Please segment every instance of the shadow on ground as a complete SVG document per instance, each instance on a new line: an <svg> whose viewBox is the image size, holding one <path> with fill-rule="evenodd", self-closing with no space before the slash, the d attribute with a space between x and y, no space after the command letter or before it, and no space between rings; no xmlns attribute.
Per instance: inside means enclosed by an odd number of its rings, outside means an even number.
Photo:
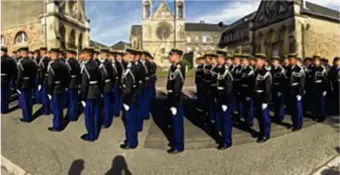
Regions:
<svg viewBox="0 0 340 175"><path fill-rule="evenodd" d="M82 171L83 171L85 167L84 166L84 162L85 164L84 160L80 159L76 159L78 160L74 160L72 163L70 168L68 172L68 175L80 175Z"/></svg>
<svg viewBox="0 0 340 175"><path fill-rule="evenodd" d="M128 166L124 157L120 155L116 155L118 156L115 156L112 162L112 166L110 170L105 173L105 175L132 175L132 174L128 168Z"/></svg>

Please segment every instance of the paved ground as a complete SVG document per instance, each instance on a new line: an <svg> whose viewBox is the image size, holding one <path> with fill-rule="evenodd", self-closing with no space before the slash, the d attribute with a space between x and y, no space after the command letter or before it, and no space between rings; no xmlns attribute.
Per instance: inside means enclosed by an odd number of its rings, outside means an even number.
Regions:
<svg viewBox="0 0 340 175"><path fill-rule="evenodd" d="M139 149L126 151L120 149L119 145L124 138L124 129L120 118L115 118L112 127L101 131L99 140L93 143L84 142L79 137L86 132L82 115L77 122L70 123L65 130L59 133L51 133L47 129L51 123L52 116L41 116L37 118L30 124L21 123L19 119L22 111L18 110L2 116L2 141L2 155L33 174L53 175L68 174L74 175L81 174L87 175L114 174L134 174L184 174L202 174L206 175L213 174L234 174L238 175L245 174L255 174L264 175L268 174L284 175L309 174L320 167L323 163L339 154L339 122L338 117L329 117L327 122L320 124L305 118L305 128L299 132L292 132L284 126L272 124L272 139L263 144L257 144L250 134L242 130L242 127L234 127L233 132L234 146L224 151L216 151L214 141L210 136L198 116L187 117L185 124L186 149L184 153L176 155L170 155L166 154L167 140L162 131L164 124L164 117L161 113L153 112L154 118L145 122L143 131L139 135ZM155 109L160 109L162 104L161 100L154 105ZM289 115L285 121L289 125ZM36 104L35 111L40 107ZM330 172L325 170L322 174Z"/></svg>

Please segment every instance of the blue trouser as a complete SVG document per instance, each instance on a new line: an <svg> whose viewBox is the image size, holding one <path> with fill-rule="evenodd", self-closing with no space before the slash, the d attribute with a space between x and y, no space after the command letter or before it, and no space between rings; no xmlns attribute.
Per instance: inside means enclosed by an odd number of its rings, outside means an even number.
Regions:
<svg viewBox="0 0 340 175"><path fill-rule="evenodd" d="M230 117L230 109L225 110L227 111L222 111L222 109L219 109L218 113L217 111L217 117L221 122L219 127L222 127L222 142L221 144L226 147L231 146L232 144L232 121ZM220 104L219 106L221 106Z"/></svg>
<svg viewBox="0 0 340 175"><path fill-rule="evenodd" d="M299 101L298 101L296 96L291 96L291 104L290 106L291 110L290 114L291 112L293 127L296 129L301 129L303 125L303 116L302 103L302 99Z"/></svg>
<svg viewBox="0 0 340 175"><path fill-rule="evenodd" d="M50 101L47 94L47 86L48 85L44 84L42 86L41 92L42 108L42 114L49 115L50 113Z"/></svg>
<svg viewBox="0 0 340 175"><path fill-rule="evenodd" d="M114 100L113 107L114 105L113 110L113 115L117 117L119 116L122 105L122 100L119 87L117 84L117 86L114 90Z"/></svg>
<svg viewBox="0 0 340 175"><path fill-rule="evenodd" d="M33 107L32 98L32 90L30 89L21 89L21 94L19 94L19 100L20 106L22 110L23 121L30 122L32 119L32 105Z"/></svg>
<svg viewBox="0 0 340 175"><path fill-rule="evenodd" d="M137 147L138 143L138 133L136 125L138 119L136 118L135 117L135 106L133 105L131 105L129 110L127 112L123 107L123 121L125 129L125 134L126 138L124 142L126 145L133 148Z"/></svg>
<svg viewBox="0 0 340 175"><path fill-rule="evenodd" d="M314 105L313 106L314 112L314 116L321 121L325 120L326 118L327 113L326 112L326 100L325 96L322 95L322 92L317 92L319 93L314 93L313 96L314 97L313 100Z"/></svg>
<svg viewBox="0 0 340 175"><path fill-rule="evenodd" d="M174 150L183 151L184 149L184 134L183 117L183 107L181 106L177 108L177 113L175 116L171 114L170 114L172 119L173 125L172 124L173 133L173 137L171 145L172 145ZM169 111L171 112L170 109Z"/></svg>
<svg viewBox="0 0 340 175"><path fill-rule="evenodd" d="M86 101L86 105L84 110L85 118L85 124L88 134L87 133L88 140L94 141L95 140L98 138L100 129L100 103L99 99L89 99Z"/></svg>
<svg viewBox="0 0 340 175"><path fill-rule="evenodd" d="M68 116L71 121L76 121L78 116L78 90L74 88L70 88L69 90L68 88L67 94L68 92L69 101L67 102L68 106L67 116Z"/></svg>
<svg viewBox="0 0 340 175"><path fill-rule="evenodd" d="M267 140L270 136L271 124L271 122L269 114L269 103L268 106L264 109L262 109L262 104L263 104L262 100L258 99L255 99L256 117L258 118L259 126L259 133L258 138L267 138Z"/></svg>
<svg viewBox="0 0 340 175"><path fill-rule="evenodd" d="M54 129L59 130L62 128L63 108L63 93L59 93L57 94L53 94L51 102L52 111L53 115L53 119L52 126Z"/></svg>
<svg viewBox="0 0 340 175"><path fill-rule="evenodd" d="M150 117L149 115L150 111L152 96L152 88L149 86L147 86L144 90L144 100L143 98L144 103L143 101L144 106L143 111L143 116L142 114L143 119L149 119Z"/></svg>
<svg viewBox="0 0 340 175"><path fill-rule="evenodd" d="M240 108L238 109L242 109L240 111L240 117L241 115L244 119L244 120L248 127L252 127L253 126L254 114L254 102L252 97L248 96L241 95L241 99Z"/></svg>
<svg viewBox="0 0 340 175"><path fill-rule="evenodd" d="M63 102L62 106L63 110L64 108L68 108L68 104L70 100L69 97L69 93L63 93L62 100ZM68 92L68 88L67 91L65 92Z"/></svg>
<svg viewBox="0 0 340 175"><path fill-rule="evenodd" d="M216 120L216 107L217 105L215 101L215 98L211 99L211 100L209 104L209 109L208 116L211 122L214 123Z"/></svg>
<svg viewBox="0 0 340 175"><path fill-rule="evenodd" d="M136 102L135 111L134 111L136 119L137 119L136 124L137 122L137 131L139 132L143 130L143 124L144 118L142 116L142 110L144 106L143 103L143 97L141 93L143 92L138 92L137 96L136 97Z"/></svg>
<svg viewBox="0 0 340 175"><path fill-rule="evenodd" d="M284 119L284 100L283 93L277 90L273 90L272 97L273 97L274 109L274 115L276 119L280 122ZM281 93L280 95L277 93Z"/></svg>
<svg viewBox="0 0 340 175"><path fill-rule="evenodd" d="M9 111L9 107L10 91L10 85L7 83L2 83L1 88L1 113L5 113Z"/></svg>
<svg viewBox="0 0 340 175"><path fill-rule="evenodd" d="M104 102L103 115L102 113L103 121L102 119L103 123L103 126L107 128L111 126L113 117L112 100L112 93L114 92L105 92L104 95Z"/></svg>

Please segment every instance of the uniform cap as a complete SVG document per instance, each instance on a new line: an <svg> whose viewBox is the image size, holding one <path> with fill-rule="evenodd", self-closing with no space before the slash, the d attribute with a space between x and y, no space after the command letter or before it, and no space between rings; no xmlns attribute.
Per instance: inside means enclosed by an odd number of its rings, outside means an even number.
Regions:
<svg viewBox="0 0 340 175"><path fill-rule="evenodd" d="M336 62L340 60L340 57L334 57L333 62L334 65L335 63Z"/></svg>
<svg viewBox="0 0 340 175"><path fill-rule="evenodd" d="M296 53L290 53L289 55L288 53L288 58L293 58L297 56Z"/></svg>
<svg viewBox="0 0 340 175"><path fill-rule="evenodd" d="M67 53L76 54L78 53L74 50L69 49L68 48Z"/></svg>
<svg viewBox="0 0 340 175"><path fill-rule="evenodd" d="M183 50L176 48L172 48L170 52L169 53L170 56L172 53L175 53L181 56L183 55Z"/></svg>
<svg viewBox="0 0 340 175"><path fill-rule="evenodd" d="M6 52L8 51L8 48L4 46L1 46L1 51Z"/></svg>
<svg viewBox="0 0 340 175"><path fill-rule="evenodd" d="M18 53L20 51L24 51L28 52L29 48L27 47L22 47L18 49Z"/></svg>
<svg viewBox="0 0 340 175"><path fill-rule="evenodd" d="M310 57L306 57L305 59L304 57L304 61L309 61L314 60Z"/></svg>
<svg viewBox="0 0 340 175"><path fill-rule="evenodd" d="M40 47L39 50L47 51L47 48L45 47Z"/></svg>
<svg viewBox="0 0 340 175"><path fill-rule="evenodd" d="M322 58L318 55L315 55L314 54L313 59L320 59Z"/></svg>
<svg viewBox="0 0 340 175"><path fill-rule="evenodd" d="M80 52L85 53L93 54L94 53L94 49L92 48L85 48Z"/></svg>
<svg viewBox="0 0 340 175"><path fill-rule="evenodd" d="M50 52L60 53L62 51L58 48L52 48L51 47Z"/></svg>
<svg viewBox="0 0 340 175"><path fill-rule="evenodd" d="M127 48L125 51L126 53L130 53L131 54L136 55L138 51L135 49L131 48Z"/></svg>
<svg viewBox="0 0 340 175"><path fill-rule="evenodd" d="M39 49L37 49L32 52L36 53L39 52Z"/></svg>
<svg viewBox="0 0 340 175"><path fill-rule="evenodd" d="M111 52L110 51L109 49L100 49L100 52L107 53Z"/></svg>
<svg viewBox="0 0 340 175"><path fill-rule="evenodd" d="M267 58L266 54L262 53L257 53L256 52L255 57L258 58L266 60Z"/></svg>
<svg viewBox="0 0 340 175"><path fill-rule="evenodd" d="M227 56L227 58L232 58L233 56L233 54L228 53Z"/></svg>
<svg viewBox="0 0 340 175"><path fill-rule="evenodd" d="M218 55L223 55L221 56L226 57L227 56L227 52L225 50L219 49L216 51L217 56Z"/></svg>
<svg viewBox="0 0 340 175"><path fill-rule="evenodd" d="M272 61L280 61L280 57L278 56L273 56L272 59Z"/></svg>
<svg viewBox="0 0 340 175"><path fill-rule="evenodd" d="M243 54L242 53L241 58L249 59L250 57L250 55L248 54Z"/></svg>

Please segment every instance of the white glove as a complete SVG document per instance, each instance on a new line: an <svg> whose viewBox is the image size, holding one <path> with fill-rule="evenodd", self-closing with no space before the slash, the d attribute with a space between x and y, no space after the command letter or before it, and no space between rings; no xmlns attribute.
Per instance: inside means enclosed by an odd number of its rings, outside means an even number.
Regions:
<svg viewBox="0 0 340 175"><path fill-rule="evenodd" d="M101 98L105 97L103 95L103 94L100 94Z"/></svg>
<svg viewBox="0 0 340 175"><path fill-rule="evenodd" d="M125 104L123 104L124 109L127 111L130 109L129 105Z"/></svg>
<svg viewBox="0 0 340 175"><path fill-rule="evenodd" d="M49 100L53 99L52 98L52 96L50 95L48 95Z"/></svg>
<svg viewBox="0 0 340 175"><path fill-rule="evenodd" d="M65 88L65 91L68 91L68 88Z"/></svg>
<svg viewBox="0 0 340 175"><path fill-rule="evenodd" d="M17 89L18 94L21 94L21 91Z"/></svg>
<svg viewBox="0 0 340 175"><path fill-rule="evenodd" d="M325 91L321 94L325 97L326 96L327 92Z"/></svg>
<svg viewBox="0 0 340 175"><path fill-rule="evenodd" d="M268 104L267 103L263 103L262 106L262 110L265 110L267 108Z"/></svg>
<svg viewBox="0 0 340 175"><path fill-rule="evenodd" d="M250 97L246 97L246 101L250 101Z"/></svg>
<svg viewBox="0 0 340 175"><path fill-rule="evenodd" d="M177 113L177 109L175 107L171 107L170 110L171 111L173 116L175 116Z"/></svg>
<svg viewBox="0 0 340 175"><path fill-rule="evenodd" d="M41 89L41 85L38 85L38 91L42 90Z"/></svg>
<svg viewBox="0 0 340 175"><path fill-rule="evenodd" d="M81 101L82 106L85 108L86 104L86 102L85 101Z"/></svg>
<svg viewBox="0 0 340 175"><path fill-rule="evenodd" d="M222 107L223 112L224 112L229 108L225 105L220 106Z"/></svg>
<svg viewBox="0 0 340 175"><path fill-rule="evenodd" d="M278 92L277 95L279 97L282 95L281 92Z"/></svg>
<svg viewBox="0 0 340 175"><path fill-rule="evenodd" d="M300 101L302 97L300 96L302 95L297 95L296 97L298 101Z"/></svg>

